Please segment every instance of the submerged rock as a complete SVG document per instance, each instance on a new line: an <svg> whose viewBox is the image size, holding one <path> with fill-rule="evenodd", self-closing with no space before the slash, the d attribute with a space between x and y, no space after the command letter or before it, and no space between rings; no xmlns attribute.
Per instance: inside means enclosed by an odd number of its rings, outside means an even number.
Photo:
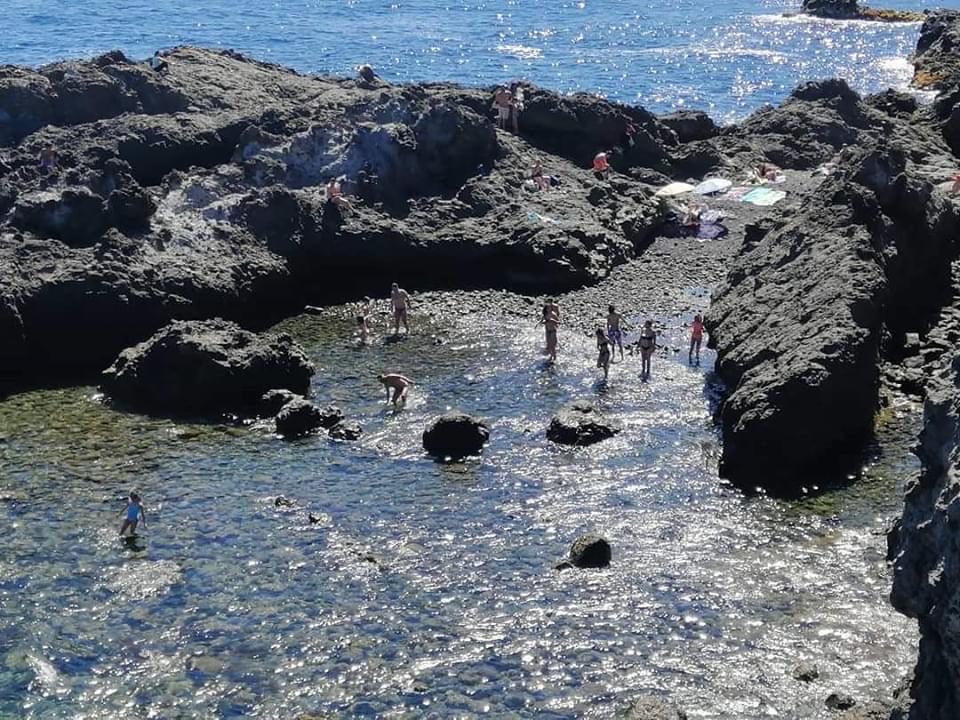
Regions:
<svg viewBox="0 0 960 720"><path fill-rule="evenodd" d="M434 457L458 459L478 455L489 439L490 429L486 423L461 412L453 411L445 414L433 421L423 434L422 440L424 449Z"/></svg>
<svg viewBox="0 0 960 720"><path fill-rule="evenodd" d="M354 441L359 440L363 432L362 426L358 423L350 421L341 421L329 429L328 433L331 438L344 441Z"/></svg>
<svg viewBox="0 0 960 720"><path fill-rule="evenodd" d="M621 431L620 427L611 421L607 420L601 412L588 402L579 401L571 403L563 408L552 419L546 433L548 439L559 444L582 446L590 445L613 437Z"/></svg>
<svg viewBox="0 0 960 720"><path fill-rule="evenodd" d="M794 679L803 682L812 682L816 680L820 677L820 673L819 669L815 664L809 663L802 663L794 668L792 675Z"/></svg>
<svg viewBox="0 0 960 720"><path fill-rule="evenodd" d="M633 701L624 716L624 720L688 720L688 715L668 701L655 697L644 697Z"/></svg>
<svg viewBox="0 0 960 720"><path fill-rule="evenodd" d="M224 320L172 322L146 341L124 351L101 376L101 387L110 398L139 411L179 414L216 415L229 411L242 413L255 410L265 392L280 387L302 395L308 389L313 367L297 344L286 334L263 336L254 334Z"/></svg>
<svg viewBox="0 0 960 720"><path fill-rule="evenodd" d="M271 389L262 396L258 404L257 413L259 417L274 417L285 405L293 400L302 398L298 394L286 389Z"/></svg>
<svg viewBox="0 0 960 720"><path fill-rule="evenodd" d="M836 710L847 710L854 707L857 704L855 699L847 693L839 692L833 692L825 699L825 704L829 709Z"/></svg>

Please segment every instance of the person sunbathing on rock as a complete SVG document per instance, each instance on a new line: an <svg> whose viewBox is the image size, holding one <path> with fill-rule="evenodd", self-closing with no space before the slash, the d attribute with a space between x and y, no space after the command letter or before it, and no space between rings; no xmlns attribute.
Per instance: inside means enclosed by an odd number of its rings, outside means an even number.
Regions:
<svg viewBox="0 0 960 720"><path fill-rule="evenodd" d="M509 89L505 87L499 87L494 96L492 107L497 110L497 126L501 129L506 130L511 118L513 96Z"/></svg>
<svg viewBox="0 0 960 720"><path fill-rule="evenodd" d="M352 206L343 194L340 182L338 178L332 178L327 184L325 189L326 201L335 205L341 209L349 211L353 210Z"/></svg>
<svg viewBox="0 0 960 720"><path fill-rule="evenodd" d="M607 152L600 152L593 158L593 170L596 177L600 180L606 179L609 174L611 168L610 167Z"/></svg>
<svg viewBox="0 0 960 720"><path fill-rule="evenodd" d="M391 402L391 389L393 392L392 403L396 408L398 403L405 404L409 388L413 384L410 379L402 375L394 373L380 374L377 379L383 384L386 391L386 398L387 402Z"/></svg>
<svg viewBox="0 0 960 720"><path fill-rule="evenodd" d="M550 186L550 181L544 176L543 167L539 160L534 163L531 173L531 178L539 191L547 190Z"/></svg>

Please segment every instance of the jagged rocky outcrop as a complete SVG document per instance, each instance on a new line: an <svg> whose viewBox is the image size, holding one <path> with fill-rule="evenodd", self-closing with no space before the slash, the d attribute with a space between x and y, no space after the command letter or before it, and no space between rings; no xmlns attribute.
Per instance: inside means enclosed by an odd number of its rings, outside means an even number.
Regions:
<svg viewBox="0 0 960 720"><path fill-rule="evenodd" d="M151 413L216 417L227 412L244 413L257 408L268 389L285 389L302 395L307 392L314 369L303 352L288 334L258 336L230 322L217 319L206 321L174 321L144 342L122 352L101 377L101 387L110 399L133 409Z"/></svg>
<svg viewBox="0 0 960 720"><path fill-rule="evenodd" d="M607 418L598 408L586 401L576 401L563 406L551 420L546 431L547 439L558 444L578 446L585 446L594 444L613 437L623 430L618 423Z"/></svg>
<svg viewBox="0 0 960 720"><path fill-rule="evenodd" d="M805 14L831 19L876 21L885 22L915 22L923 20L924 16L923 12L888 9L876 9L861 5L857 0L803 0L801 10Z"/></svg>
<svg viewBox="0 0 960 720"><path fill-rule="evenodd" d="M908 481L902 515L889 539L894 574L891 601L899 611L918 621L920 633L919 653L909 693L913 703L909 717L913 720L943 720L960 716L960 532L958 526L960 515L960 358L956 353L956 344L960 337L960 306L955 302L941 314L940 321L925 341L924 356L930 358L924 370L927 376L924 421L917 452L922 464L920 476Z"/></svg>
<svg viewBox="0 0 960 720"><path fill-rule="evenodd" d="M949 296L951 259L955 254L960 225L955 204L936 184L954 159L933 127L901 122L859 98L840 80L800 88L781 109L757 113L740 127L757 129L785 167L805 166L833 157L844 145L857 144L838 153L839 172L825 179L815 192L779 217L753 225L725 283L716 293L708 319L712 345L718 350L717 371L730 391L719 412L724 441L720 472L739 485L793 494L858 470L864 441L869 437L878 400L878 361L903 345L907 333L925 330ZM809 119L807 131L796 123L803 114Z"/></svg>
<svg viewBox="0 0 960 720"><path fill-rule="evenodd" d="M530 87L520 137L494 129L488 91L444 84L399 86L303 75L227 51L179 48L165 54L170 69L159 73L116 52L83 62L65 62L36 69L0 68L0 332L0 377L29 379L41 374L102 368L123 348L140 341L171 320L222 317L253 326L266 324L311 301L363 295L401 276L407 286L454 284L560 290L594 282L640 250L663 216L648 187L625 176L599 182L589 170L589 159L600 149L613 150L617 166L648 165L667 170L677 135L651 114L586 95L564 96ZM563 202L555 192L535 192L526 181L535 158L562 181ZM353 209L327 204L323 186L338 177Z"/></svg>
<svg viewBox="0 0 960 720"><path fill-rule="evenodd" d="M944 89L956 84L960 79L960 11L952 10L940 10L930 14L924 19L913 60L914 68L913 84L919 87L931 89Z"/></svg>

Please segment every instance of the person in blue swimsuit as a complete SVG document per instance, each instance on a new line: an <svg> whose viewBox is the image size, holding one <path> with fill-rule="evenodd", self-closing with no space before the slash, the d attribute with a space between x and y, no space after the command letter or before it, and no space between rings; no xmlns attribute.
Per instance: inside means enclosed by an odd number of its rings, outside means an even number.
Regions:
<svg viewBox="0 0 960 720"><path fill-rule="evenodd" d="M147 524L144 509L139 495L135 492L129 493L128 503L125 511L125 518L119 533L122 537L129 527L131 535L135 533L139 521L142 519L145 529Z"/></svg>

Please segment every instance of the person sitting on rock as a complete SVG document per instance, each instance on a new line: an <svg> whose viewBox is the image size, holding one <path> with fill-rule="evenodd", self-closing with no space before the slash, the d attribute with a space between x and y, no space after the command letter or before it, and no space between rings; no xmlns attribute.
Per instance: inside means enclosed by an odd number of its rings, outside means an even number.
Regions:
<svg viewBox="0 0 960 720"><path fill-rule="evenodd" d="M628 120L626 123L624 133L624 141L627 146L631 148L634 147L635 141L635 136L638 131L635 125Z"/></svg>
<svg viewBox="0 0 960 720"><path fill-rule="evenodd" d="M169 64L166 60L162 58L159 49L154 54L148 61L150 68L156 72L161 72L165 71L169 68Z"/></svg>
<svg viewBox="0 0 960 720"><path fill-rule="evenodd" d="M550 186L550 182L544 175L542 163L538 160L534 164L531 173L531 178L539 191L547 190Z"/></svg>
<svg viewBox="0 0 960 720"><path fill-rule="evenodd" d="M777 166L771 163L761 162L752 171L752 180L758 183L762 183L776 180L781 173L781 169Z"/></svg>
<svg viewBox="0 0 960 720"><path fill-rule="evenodd" d="M326 201L335 205L342 210L352 211L352 206L348 200L343 195L339 178L332 178L327 184L325 189Z"/></svg>
<svg viewBox="0 0 960 720"><path fill-rule="evenodd" d="M55 173L57 164L57 154L55 149L51 145L47 145L41 150L40 155L39 166L41 174L46 175L50 175Z"/></svg>
<svg viewBox="0 0 960 720"><path fill-rule="evenodd" d="M606 179L609 174L611 168L610 167L607 152L600 152L593 158L593 171L598 180Z"/></svg>
<svg viewBox="0 0 960 720"><path fill-rule="evenodd" d="M395 408L399 404L405 404L409 388L413 384L410 379L402 375L394 373L379 374L378 379L383 385L386 391L386 398L387 402L391 402L391 390L393 391L392 402Z"/></svg>
<svg viewBox="0 0 960 720"><path fill-rule="evenodd" d="M367 64L358 66L357 71L359 77L364 83L371 84L375 82L379 79L371 66Z"/></svg>
<svg viewBox="0 0 960 720"><path fill-rule="evenodd" d="M509 89L505 87L501 87L496 90L492 107L497 110L497 126L501 129L506 130L511 118L513 96Z"/></svg>
<svg viewBox="0 0 960 720"><path fill-rule="evenodd" d="M510 92L511 96L510 109L510 116L512 127L514 134L519 134L519 115L524 109L524 92L522 87L518 81L511 84Z"/></svg>

